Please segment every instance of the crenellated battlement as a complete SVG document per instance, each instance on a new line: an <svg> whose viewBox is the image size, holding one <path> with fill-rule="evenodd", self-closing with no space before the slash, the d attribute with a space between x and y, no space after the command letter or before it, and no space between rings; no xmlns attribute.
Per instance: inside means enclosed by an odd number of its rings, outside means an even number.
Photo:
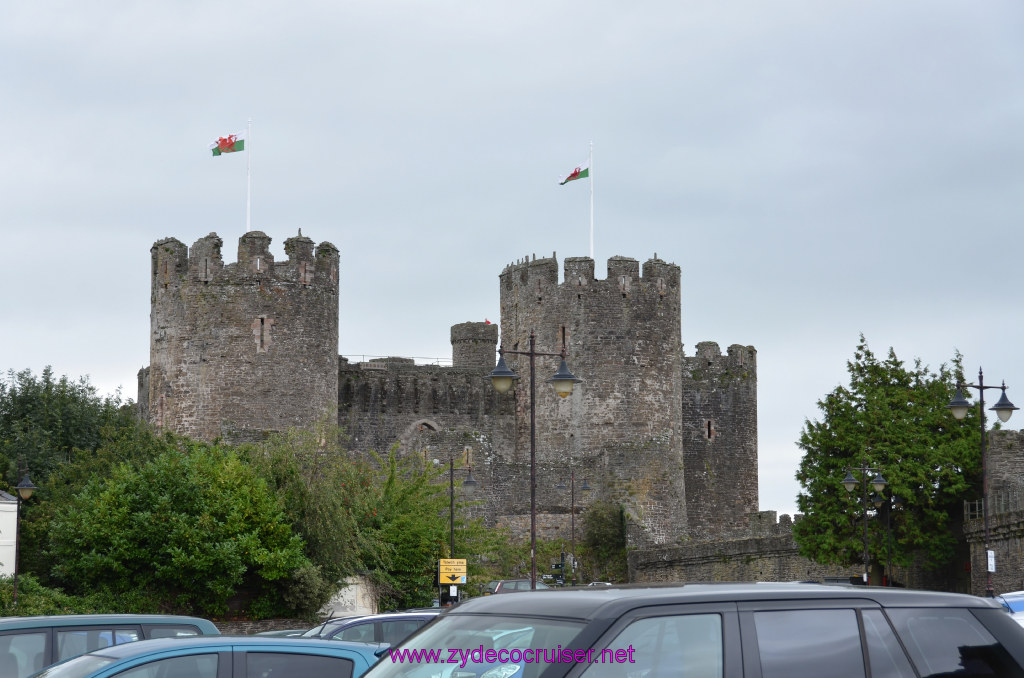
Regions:
<svg viewBox="0 0 1024 678"><path fill-rule="evenodd" d="M551 258L527 257L507 266L500 275L503 290L511 291L515 287L534 285L541 295L546 288L557 287L579 288L605 286L617 287L620 293L628 293L634 286L653 285L663 295L670 289L679 290L681 278L679 266L659 259L656 254L644 263L642 269L638 260L622 256L613 256L607 260L607 277L602 280L595 279L595 261L588 257L567 257L564 262L562 283L559 283L557 258L554 252Z"/></svg>
<svg viewBox="0 0 1024 678"><path fill-rule="evenodd" d="M330 289L337 287L339 255L337 248L327 241L315 246L312 240L300 234L285 241L286 261L277 262L270 250L271 238L261 231L252 231L239 238L236 262L225 264L222 253L223 241L215 232L200 238L189 249L173 237L156 242L152 249L152 275L154 288L191 283L210 284L217 283L263 285L278 283Z"/></svg>
<svg viewBox="0 0 1024 678"><path fill-rule="evenodd" d="M735 344L729 346L726 354L722 354L719 345L715 342L708 341L697 343L694 357L683 357L684 365L690 372L689 377L698 381L710 379L733 378L743 379L756 375L756 349L752 346L746 346Z"/></svg>

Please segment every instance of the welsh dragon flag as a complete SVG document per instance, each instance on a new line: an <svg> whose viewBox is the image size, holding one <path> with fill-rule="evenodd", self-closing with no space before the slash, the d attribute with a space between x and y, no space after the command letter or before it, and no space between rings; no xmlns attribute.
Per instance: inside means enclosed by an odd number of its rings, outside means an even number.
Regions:
<svg viewBox="0 0 1024 678"><path fill-rule="evenodd" d="M563 186L567 183L572 181L589 177L589 165L585 163L577 167L567 176L558 183Z"/></svg>
<svg viewBox="0 0 1024 678"><path fill-rule="evenodd" d="M225 153L231 153L245 150L245 132L239 132L220 137L209 146L213 156L218 156Z"/></svg>

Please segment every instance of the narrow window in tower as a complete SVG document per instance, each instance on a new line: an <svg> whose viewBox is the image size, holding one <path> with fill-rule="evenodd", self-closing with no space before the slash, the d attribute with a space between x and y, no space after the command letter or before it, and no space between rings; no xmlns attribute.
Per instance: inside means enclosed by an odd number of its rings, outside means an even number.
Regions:
<svg viewBox="0 0 1024 678"><path fill-rule="evenodd" d="M272 336L272 327L275 321L265 316L260 316L255 319L251 325L252 330L257 350L257 353L263 353L268 351Z"/></svg>
<svg viewBox="0 0 1024 678"><path fill-rule="evenodd" d="M714 427L714 423L712 419L707 419L703 428L704 437L708 440L713 440L717 434Z"/></svg>

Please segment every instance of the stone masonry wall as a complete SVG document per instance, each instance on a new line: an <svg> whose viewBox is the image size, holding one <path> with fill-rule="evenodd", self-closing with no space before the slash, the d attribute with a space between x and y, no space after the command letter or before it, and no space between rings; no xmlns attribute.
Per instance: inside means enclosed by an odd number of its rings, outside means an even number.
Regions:
<svg viewBox="0 0 1024 678"><path fill-rule="evenodd" d="M338 250L328 242L315 247L312 240L300 236L285 240L286 262L276 262L269 251L270 237L256 230L239 238L238 263L224 265L221 253L222 240L215 234L199 239L190 250L173 238L157 242L152 248L151 359L147 380L146 412L152 424L207 441L221 435L230 440L260 439L270 432L312 424L337 408L338 278Z"/></svg>

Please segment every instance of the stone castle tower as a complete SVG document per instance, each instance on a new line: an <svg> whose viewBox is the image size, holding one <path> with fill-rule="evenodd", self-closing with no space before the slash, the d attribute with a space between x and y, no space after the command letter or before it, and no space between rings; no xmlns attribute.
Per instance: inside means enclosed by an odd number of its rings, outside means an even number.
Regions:
<svg viewBox="0 0 1024 678"><path fill-rule="evenodd" d="M607 279L595 280L593 259L571 257L564 262L564 282L560 283L555 257L522 261L505 269L500 277L502 348L527 350L532 330L538 352L559 353L564 336L571 371L585 382L567 399L560 399L549 386L538 384L536 391L537 453L541 461L567 466L569 456L604 498L623 504L646 539L659 543L676 540L686 533L687 515L681 424L681 380L683 351L680 336L680 269L655 258L645 262L642 275L637 260L621 257L609 259ZM505 360L522 377L517 383L516 399L528 403L529 375L526 358L510 355ZM537 381L549 378L559 366L560 358L537 359ZM529 419L523 416L517 420L516 449L529 449Z"/></svg>
<svg viewBox="0 0 1024 678"><path fill-rule="evenodd" d="M151 366L140 371L139 403L145 417L154 424L202 439L256 440L273 431L309 424L334 409L354 451L385 451L397 443L401 453L470 466L481 485L473 511L488 522L526 533L529 523L529 373L527 357L506 353L506 361L521 377L512 393L498 395L486 377L495 365L498 344L507 351L526 350L533 331L538 352L558 354L564 340L570 369L584 381L569 398L559 399L545 382L559 366L559 357L537 357L536 422L538 531L543 537L569 536L569 495L555 488L575 474L577 514L598 499L623 504L631 520L630 544L640 546L739 536L757 512L756 350L733 345L723 357L715 343L699 343L695 357L686 357L681 340L681 277L679 267L654 257L641 266L634 258L612 257L605 280L595 280L592 258L566 258L561 282L556 258L525 259L506 267L499 277L501 326L472 322L451 326L452 366L418 365L408 358L382 358L354 364L338 354L338 252L332 245L298 237L285 241L288 263L275 263L268 252L270 237L255 231L240 238L238 264L223 264L216 234L198 240L189 251L175 238L153 245ZM584 496L578 489L584 478L593 490Z"/></svg>
<svg viewBox="0 0 1024 678"><path fill-rule="evenodd" d="M209 440L222 435L235 440L260 438L264 432L311 424L337 408L338 280L338 249L326 242L314 248L313 241L300 235L284 242L288 261L276 263L269 251L270 237L255 230L239 238L237 262L225 265L221 253L222 240L214 233L197 241L190 250L174 238L162 240L152 246L150 366L140 372L139 402L149 422L192 437Z"/></svg>

